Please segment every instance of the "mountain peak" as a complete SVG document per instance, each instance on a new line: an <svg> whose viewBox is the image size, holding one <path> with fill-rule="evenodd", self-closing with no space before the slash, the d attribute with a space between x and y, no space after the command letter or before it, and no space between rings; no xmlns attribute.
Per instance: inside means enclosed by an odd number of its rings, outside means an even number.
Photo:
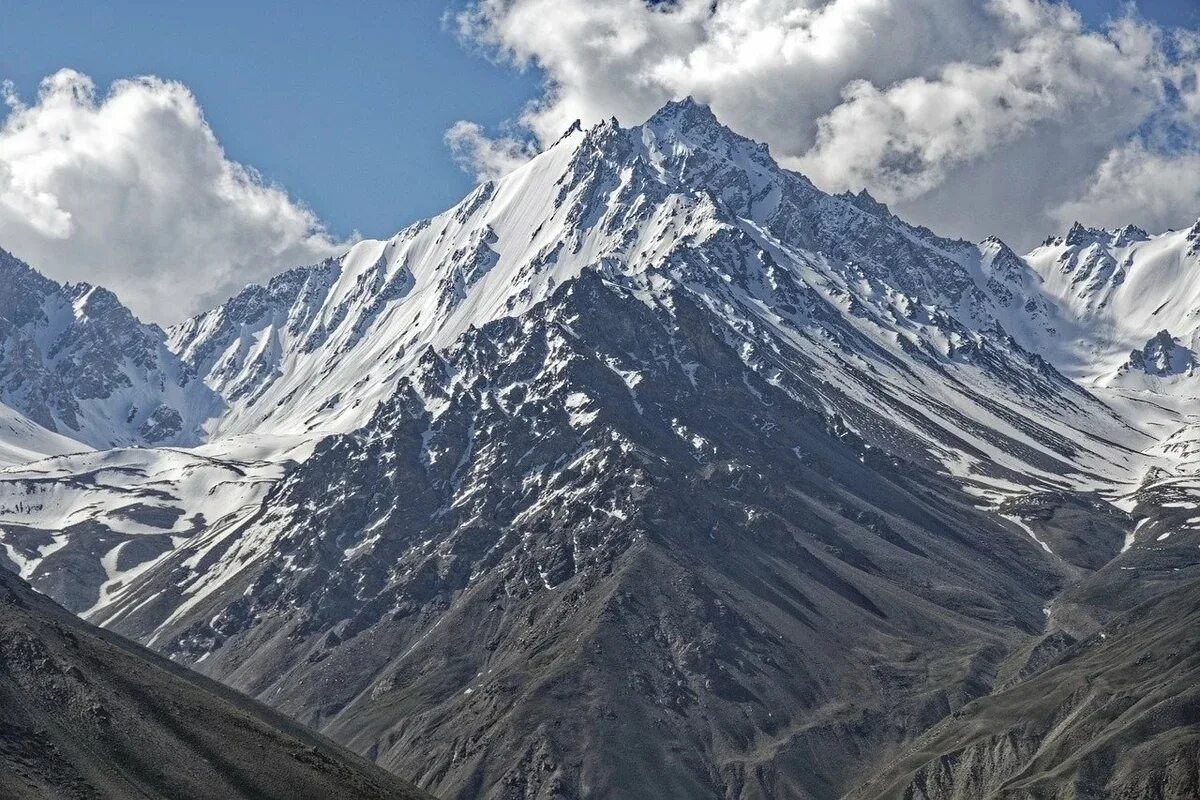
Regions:
<svg viewBox="0 0 1200 800"><path fill-rule="evenodd" d="M892 215L889 207L885 204L879 201L864 188L856 194L849 192L839 195L860 209L877 215L886 218Z"/></svg>
<svg viewBox="0 0 1200 800"><path fill-rule="evenodd" d="M702 125L720 125L719 121L708 105L699 102L689 95L682 99L669 101L650 117L646 124L651 127L658 128L673 128L677 130L685 130Z"/></svg>
<svg viewBox="0 0 1200 800"><path fill-rule="evenodd" d="M560 136L556 142L560 142L568 138L574 134L582 132L582 123L580 119L576 119L571 124Z"/></svg>
<svg viewBox="0 0 1200 800"><path fill-rule="evenodd" d="M167 349L165 333L157 326L144 324L108 289L83 282L60 285L8 253L0 253L0 270L8 290L0 300L0 372L9 379L0 392L0 402L45 428L94 447L148 444L194 444L201 438L201 424L221 408L221 399L199 381L191 381L192 372Z"/></svg>
<svg viewBox="0 0 1200 800"><path fill-rule="evenodd" d="M1137 225L1129 224L1114 232L1114 244L1119 247L1126 246L1133 243L1148 240L1150 237L1147 231Z"/></svg>
<svg viewBox="0 0 1200 800"><path fill-rule="evenodd" d="M1080 246L1093 243L1104 232L1099 230L1090 228L1085 226L1079 221L1075 221L1072 225L1063 241L1067 246Z"/></svg>
<svg viewBox="0 0 1200 800"><path fill-rule="evenodd" d="M665 105L642 125L631 129L652 149L658 149L664 157L671 159L688 154L707 153L706 157L735 164L743 171L748 169L763 176L780 172L772 158L767 145L743 136L721 123L709 107L689 96L681 100L674 100ZM705 181L713 178L711 174L705 173Z"/></svg>
<svg viewBox="0 0 1200 800"><path fill-rule="evenodd" d="M1020 258L1020 255L1000 237L996 235L990 235L980 242L978 246L982 249L990 249L1007 257Z"/></svg>

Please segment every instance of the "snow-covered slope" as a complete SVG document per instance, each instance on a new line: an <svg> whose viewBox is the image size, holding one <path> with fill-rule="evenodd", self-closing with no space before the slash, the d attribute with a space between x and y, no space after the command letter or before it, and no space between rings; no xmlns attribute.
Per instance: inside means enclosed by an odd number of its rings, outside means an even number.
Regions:
<svg viewBox="0 0 1200 800"><path fill-rule="evenodd" d="M1194 473L1200 427L1200 243L1199 221L1191 229L1154 235L1132 226L1116 230L1089 229L1077 224L1063 237L1053 237L1021 259L994 239L982 244L984 269L996 278L988 286L1006 328L1026 348L1040 354L1064 374L1109 405L1146 438L1136 447L1146 455L1143 471L1163 469L1180 474Z"/></svg>
<svg viewBox="0 0 1200 800"><path fill-rule="evenodd" d="M248 515L256 511L264 495L285 472L281 464L236 458L214 458L192 451L161 447L121 449L57 456L0 470L0 563L73 611L88 616L90 610L125 601L136 577L172 554L188 548L200 558ZM137 604L152 602L153 597L137 596Z"/></svg>
<svg viewBox="0 0 1200 800"><path fill-rule="evenodd" d="M648 303L674 286L690 286L741 345L747 362L784 386L798 370L820 375L809 401L878 444L934 457L948 470L988 488L1033 485L1094 486L1136 470L1127 448L1141 449L1142 437L998 328L977 247L904 224L866 194L831 196L775 164L766 148L728 131L701 105L686 101L670 104L642 126L624 130L613 121L585 131L575 126L547 151L500 181L486 183L451 210L382 241L362 241L341 258L287 273L171 330L172 349L226 399L231 410L211 427L211 436L345 432L361 427L428 348L444 349L465 333L504 316L520 316L587 269L639 291Z"/></svg>
<svg viewBox="0 0 1200 800"><path fill-rule="evenodd" d="M0 368L0 400L45 429L94 447L152 444L194 444L200 440L202 422L220 412L221 400L168 349L164 332L156 326L142 324L107 290L85 284L60 285L44 277L8 253L0 249Z"/></svg>
<svg viewBox="0 0 1200 800"><path fill-rule="evenodd" d="M82 443L53 432L46 429L4 404L0 402L0 467L26 463L51 456L91 449Z"/></svg>
<svg viewBox="0 0 1200 800"><path fill-rule="evenodd" d="M1163 384L1193 377L1200 346L1200 221L1190 229L1151 236L1134 226L1114 231L1089 229L1076 224L1065 237L1050 239L1024 258L1040 281L1041 292L1054 299L1065 318L1082 334L1074 341L1063 342L1053 355L1065 372L1091 385L1136 387L1163 391ZM1131 359L1134 350L1145 356Z"/></svg>

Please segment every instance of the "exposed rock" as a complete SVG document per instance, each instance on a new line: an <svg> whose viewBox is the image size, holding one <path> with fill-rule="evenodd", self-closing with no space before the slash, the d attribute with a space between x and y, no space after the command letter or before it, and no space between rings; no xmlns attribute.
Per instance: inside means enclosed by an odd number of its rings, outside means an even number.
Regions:
<svg viewBox="0 0 1200 800"><path fill-rule="evenodd" d="M848 796L850 800L909 798L924 800L1080 800L1110 798L1164 800L1200 797L1200 583L1192 583L1140 606L1091 637L1064 650L1052 664L1009 689L976 701L944 720L871 781Z"/></svg>

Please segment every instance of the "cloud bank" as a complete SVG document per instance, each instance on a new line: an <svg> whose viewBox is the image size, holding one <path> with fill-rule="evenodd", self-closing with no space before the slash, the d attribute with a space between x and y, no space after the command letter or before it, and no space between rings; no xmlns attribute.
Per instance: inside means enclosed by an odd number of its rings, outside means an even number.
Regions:
<svg viewBox="0 0 1200 800"><path fill-rule="evenodd" d="M1029 245L1074 216L1092 224L1136 223L1156 229L1192 223L1200 212L1200 180L1194 168L1200 153L1200 44L1196 32L1165 30L1131 12L1098 30L1089 29L1070 5L1036 0L508 0L478 0L456 18L460 36L519 67L534 65L545 75L544 94L524 110L519 121L542 145L551 142L576 118L590 124L612 115L627 124L638 123L667 100L690 94L709 104L722 121L747 136L769 143L776 158L832 191L868 189L903 214L945 232L976 238L997 232L1019 245ZM475 127L468 153L522 155L509 138L491 145ZM1161 178L1177 172L1169 187Z"/></svg>
<svg viewBox="0 0 1200 800"><path fill-rule="evenodd" d="M227 158L194 97L182 84L149 77L118 81L101 97L89 77L71 70L63 70L43 80L35 103L27 105L6 86L4 98L11 109L0 131L0 245L60 281L85 281L110 287L145 320L170 323L206 308L249 282L259 281L287 267L318 261L346 246L333 240L313 213L250 169Z"/></svg>

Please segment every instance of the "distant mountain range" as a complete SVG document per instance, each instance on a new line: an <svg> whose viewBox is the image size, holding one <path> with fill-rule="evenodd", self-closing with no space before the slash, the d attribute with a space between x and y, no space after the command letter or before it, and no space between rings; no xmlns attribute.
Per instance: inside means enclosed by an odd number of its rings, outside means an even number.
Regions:
<svg viewBox="0 0 1200 800"><path fill-rule="evenodd" d="M73 612L253 696L442 797L1184 797L1197 786L1194 659L1164 642L1191 635L1200 570L1200 226L1159 234L1074 228L1022 257L996 238L972 245L903 222L867 194L828 195L688 100L669 104L641 126L572 126L552 148L438 216L316 266L291 270L167 331L141 324L103 288L57 285L7 254L0 255L0 455L0 561ZM1157 699L1148 716L1119 713L1138 691ZM1144 647L1162 670L1128 658ZM1057 704L1032 712L1029 699L1043 694ZM1142 624L1168 608L1176 622ZM1112 675L1112 691L1088 683Z"/></svg>

